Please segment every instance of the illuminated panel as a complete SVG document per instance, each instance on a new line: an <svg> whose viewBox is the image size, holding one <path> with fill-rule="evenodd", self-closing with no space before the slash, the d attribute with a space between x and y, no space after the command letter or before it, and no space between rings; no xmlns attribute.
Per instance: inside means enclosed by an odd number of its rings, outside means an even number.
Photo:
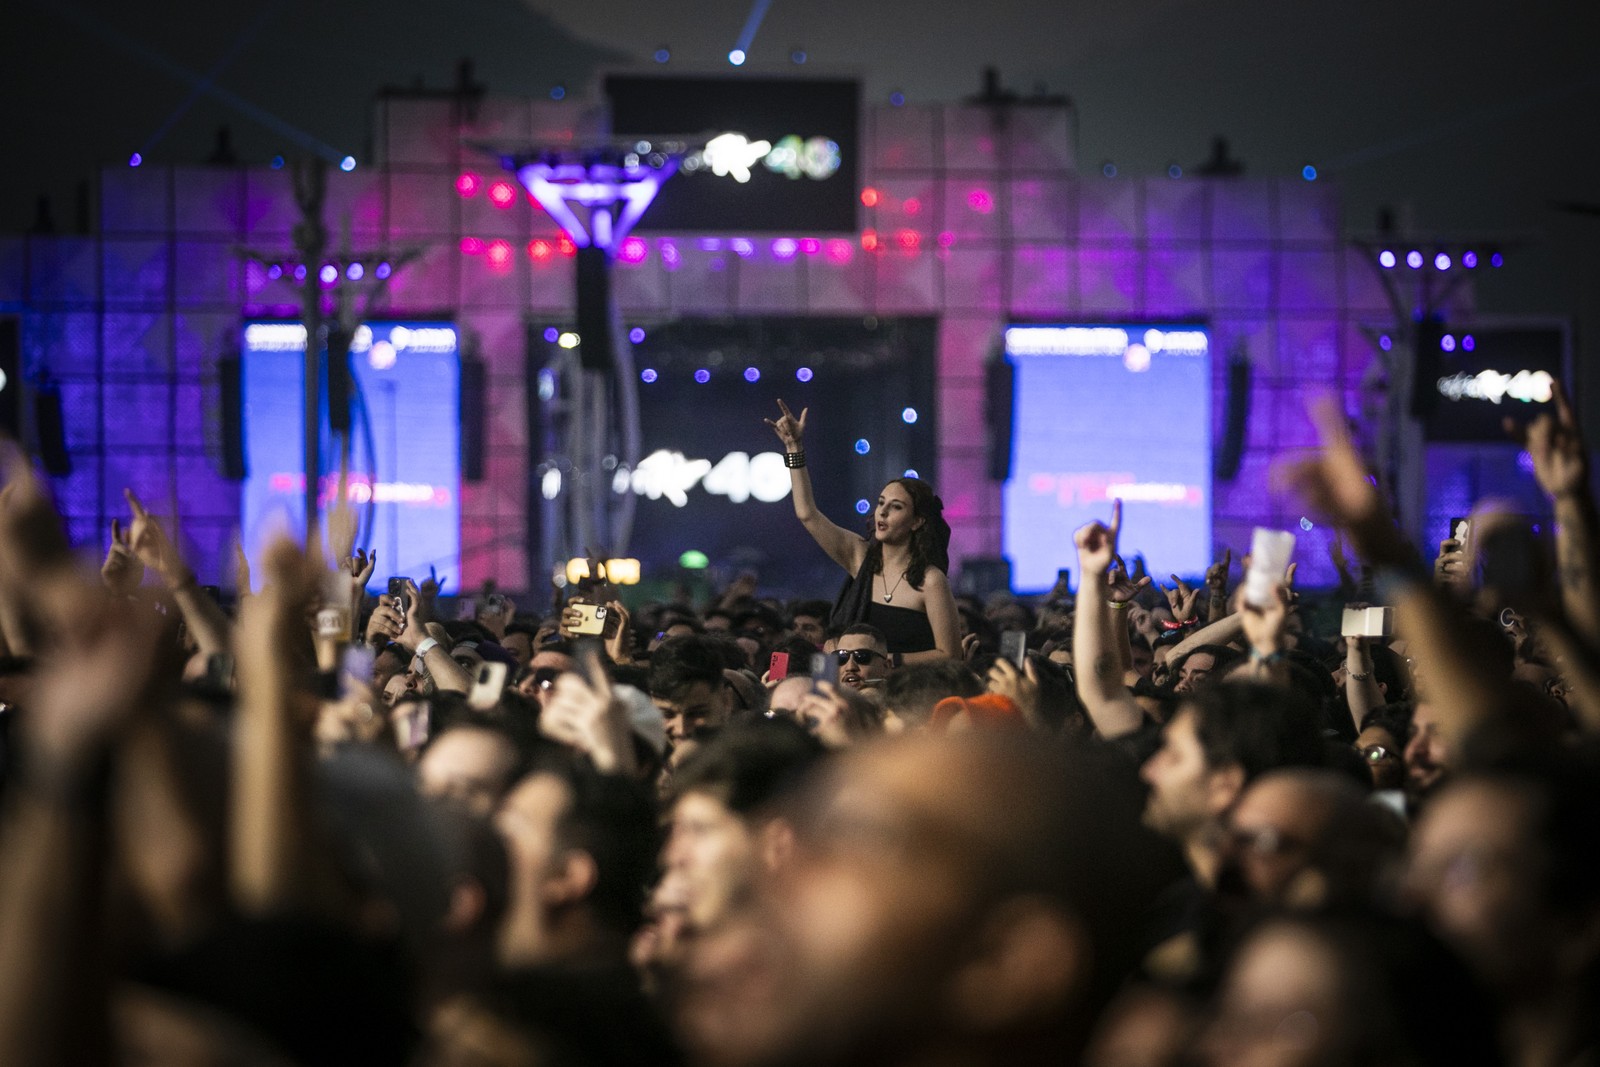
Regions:
<svg viewBox="0 0 1600 1067"><path fill-rule="evenodd" d="M1198 325L1011 326L1006 332L1006 353L1015 373L1011 476L1003 490L1003 550L1013 563L1014 586L1021 591L1043 591L1054 585L1058 568L1076 568L1072 532L1090 520L1108 521L1113 497L1124 500L1120 550L1126 561L1143 554L1153 574L1202 575L1211 560L1211 514L1210 365L1208 332Z"/></svg>
<svg viewBox="0 0 1600 1067"><path fill-rule="evenodd" d="M373 322L358 329L349 359L354 379L350 499L361 519L359 543L378 550L379 563L368 591L382 591L390 574L425 579L431 564L446 581L444 592L452 592L460 571L459 354L456 327L446 322ZM242 523L245 548L259 577L260 550L273 531L303 529L303 325L282 321L246 323L242 344L246 451L249 474L242 486ZM338 451L328 430L324 410L321 489L324 511L336 494Z"/></svg>

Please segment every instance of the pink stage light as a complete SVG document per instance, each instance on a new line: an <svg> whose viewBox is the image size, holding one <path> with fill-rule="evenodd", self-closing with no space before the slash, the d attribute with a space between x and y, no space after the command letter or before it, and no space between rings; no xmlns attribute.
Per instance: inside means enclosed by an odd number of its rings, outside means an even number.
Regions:
<svg viewBox="0 0 1600 1067"><path fill-rule="evenodd" d="M896 242L903 249L909 251L916 251L920 248L921 236L917 231L909 229L902 229L896 233Z"/></svg>
<svg viewBox="0 0 1600 1067"><path fill-rule="evenodd" d="M905 214L913 216L920 213L922 206L921 202L918 198L912 197L907 199L902 203L902 208Z"/></svg>
<svg viewBox="0 0 1600 1067"><path fill-rule="evenodd" d="M485 245L481 239L474 237L463 237L460 243L460 250L463 254L470 255L482 254Z"/></svg>
<svg viewBox="0 0 1600 1067"><path fill-rule="evenodd" d="M636 264L643 262L648 254L648 247L645 239L635 236L630 236L623 241L618 252L618 257L623 263Z"/></svg>
<svg viewBox="0 0 1600 1067"><path fill-rule="evenodd" d="M554 249L549 241L542 239L535 239L528 244L528 253L530 258L536 262L545 262L551 259L554 253Z"/></svg>
<svg viewBox="0 0 1600 1067"><path fill-rule="evenodd" d="M509 208L516 200L516 191L509 182L498 181L491 184L488 194L489 201L496 207L503 210Z"/></svg>
<svg viewBox="0 0 1600 1067"><path fill-rule="evenodd" d="M799 243L799 248L801 252L807 255L816 255L821 249L821 243L818 239L812 238L802 238Z"/></svg>
<svg viewBox="0 0 1600 1067"><path fill-rule="evenodd" d="M863 205L869 207L876 207L880 201L880 193L874 187L864 187L861 193L860 198Z"/></svg>
<svg viewBox="0 0 1600 1067"><path fill-rule="evenodd" d="M946 249L950 248L955 243L955 235L950 231L942 231L938 236L937 241L940 247Z"/></svg>
<svg viewBox="0 0 1600 1067"><path fill-rule="evenodd" d="M735 238L730 243L731 249L741 258L749 258L754 252L754 244L745 238Z"/></svg>
<svg viewBox="0 0 1600 1067"><path fill-rule="evenodd" d="M487 258L492 269L501 273L510 267L512 259L512 251L508 242L503 240L495 240L489 244L487 251Z"/></svg>
<svg viewBox="0 0 1600 1067"><path fill-rule="evenodd" d="M830 259L838 263L849 263L853 257L854 249L850 241L839 239L835 239L828 242L827 254Z"/></svg>
<svg viewBox="0 0 1600 1067"><path fill-rule="evenodd" d="M972 210L981 214L990 214L994 208L993 196L985 189L972 189L967 196L967 203Z"/></svg>
<svg viewBox="0 0 1600 1067"><path fill-rule="evenodd" d="M478 174L471 172L464 172L458 176L455 184L456 190L461 198L470 198L476 195L481 187L482 180Z"/></svg>
<svg viewBox="0 0 1600 1067"><path fill-rule="evenodd" d="M771 245L771 250L773 257L781 261L787 261L793 259L797 253L799 246L795 240L790 238L780 238L774 240Z"/></svg>

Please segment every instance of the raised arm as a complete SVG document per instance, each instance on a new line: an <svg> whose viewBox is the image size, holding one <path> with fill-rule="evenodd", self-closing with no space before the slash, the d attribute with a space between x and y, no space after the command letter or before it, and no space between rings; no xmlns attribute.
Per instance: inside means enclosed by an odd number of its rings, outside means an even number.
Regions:
<svg viewBox="0 0 1600 1067"><path fill-rule="evenodd" d="M1079 529L1075 535L1081 577L1073 635L1073 649L1077 692L1100 736L1108 740L1135 731L1143 721L1142 710L1123 684L1123 673L1116 654L1114 628L1123 624L1115 617L1107 597L1107 576L1116 557L1116 544L1121 522L1121 501L1114 501L1110 527L1094 522Z"/></svg>
<svg viewBox="0 0 1600 1067"><path fill-rule="evenodd" d="M1562 385L1554 384L1555 412L1535 419L1520 437L1533 462L1535 479L1552 502L1556 524L1556 562L1563 610L1574 633L1592 646L1600 647L1600 523L1590 482L1587 450L1577 419Z"/></svg>
<svg viewBox="0 0 1600 1067"><path fill-rule="evenodd" d="M218 604L198 586L194 573L182 559L176 548L131 489L124 489L125 495L133 518L128 531L128 547L145 567L158 573L165 583L200 651L207 655L226 652L229 647L231 625Z"/></svg>
<svg viewBox="0 0 1600 1067"><path fill-rule="evenodd" d="M781 414L778 420L765 419L766 424L772 428L784 446L786 466L790 469L792 497L796 514L809 534L832 559L852 575L859 569L868 546L864 538L831 522L817 508L803 448L803 435L809 408L804 408L797 419L783 401L777 401Z"/></svg>

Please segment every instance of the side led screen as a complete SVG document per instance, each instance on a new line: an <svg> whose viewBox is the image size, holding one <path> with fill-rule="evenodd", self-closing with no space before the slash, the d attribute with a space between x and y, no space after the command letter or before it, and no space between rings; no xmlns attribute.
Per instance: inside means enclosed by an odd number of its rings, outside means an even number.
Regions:
<svg viewBox="0 0 1600 1067"><path fill-rule="evenodd" d="M375 322L359 327L349 356L352 375L349 497L359 520L357 544L378 551L378 562L369 591L381 591L392 574L426 579L431 565L444 581L444 593L453 592L460 569L460 371L456 328L445 322ZM244 434L248 475L242 486L242 534L247 557L257 566L265 541L277 530L302 531L304 524L303 368L305 332L301 323L247 322L242 341ZM321 502L325 512L337 494L339 447L328 427L326 401L323 408Z"/></svg>
<svg viewBox="0 0 1600 1067"><path fill-rule="evenodd" d="M1432 391L1423 425L1426 439L1436 442L1474 442L1504 445L1508 440L1502 421L1507 418L1524 425L1551 408L1554 382L1566 378L1567 331L1560 324L1480 324L1426 332L1418 341L1438 350L1419 362L1417 389Z"/></svg>
<svg viewBox="0 0 1600 1067"><path fill-rule="evenodd" d="M1058 568L1077 569L1072 533L1090 520L1108 521L1113 497L1124 501L1120 552L1127 561L1142 554L1154 575L1201 575L1211 561L1210 345L1207 331L1200 326L1055 325L1009 327L1005 336L1005 354L1014 371L1011 474L1003 489L1003 550L1012 562L1014 587L1020 591L1039 592L1054 586Z"/></svg>
<svg viewBox="0 0 1600 1067"><path fill-rule="evenodd" d="M758 77L678 77L614 75L604 79L615 135L626 138L685 140L695 147L643 216L638 229L671 232L775 232L797 235L856 231L860 168L859 85L856 81Z"/></svg>

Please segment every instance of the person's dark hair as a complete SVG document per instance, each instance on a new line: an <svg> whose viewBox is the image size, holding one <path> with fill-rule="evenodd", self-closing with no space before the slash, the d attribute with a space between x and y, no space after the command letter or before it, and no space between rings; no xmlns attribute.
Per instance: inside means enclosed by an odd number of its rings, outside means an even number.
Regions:
<svg viewBox="0 0 1600 1067"><path fill-rule="evenodd" d="M1199 654L1207 654L1213 657L1213 667L1207 679L1207 683L1220 682L1229 670L1244 658L1244 653L1227 645L1205 644L1194 648L1175 661L1169 661L1168 666L1170 680L1175 683L1183 666L1192 657Z"/></svg>
<svg viewBox="0 0 1600 1067"><path fill-rule="evenodd" d="M795 603L789 613L790 620L803 616L817 619L825 625L831 616L832 606L827 600L802 600Z"/></svg>
<svg viewBox="0 0 1600 1067"><path fill-rule="evenodd" d="M485 627L474 620L453 620L442 624L447 633L453 642L471 641L479 644L488 643L498 643L494 634Z"/></svg>
<svg viewBox="0 0 1600 1067"><path fill-rule="evenodd" d="M1403 746L1410 737L1412 721L1415 710L1415 702L1407 699L1393 701L1368 712L1360 724L1360 730L1364 731L1370 727L1377 727L1387 730Z"/></svg>
<svg viewBox="0 0 1600 1067"><path fill-rule="evenodd" d="M754 623L766 627L769 632L769 639L785 629L785 622L779 613L767 605L760 602L754 602L739 611L734 620L734 630L745 630L751 628Z"/></svg>
<svg viewBox="0 0 1600 1067"><path fill-rule="evenodd" d="M453 712L449 719L441 723L432 724L426 741L420 751L425 752L436 744L440 738L451 732L467 729L479 730L491 734L509 746L515 755L513 765L502 784L503 788L518 780L526 771L526 756L521 741L500 716L491 716L470 708Z"/></svg>
<svg viewBox="0 0 1600 1067"><path fill-rule="evenodd" d="M1411 686L1411 672L1403 657L1387 646L1374 644L1369 649L1372 661L1374 680L1385 687L1385 699L1390 702L1400 701L1408 696Z"/></svg>
<svg viewBox="0 0 1600 1067"><path fill-rule="evenodd" d="M792 635L779 640L771 649L772 654L783 653L790 656L789 674L805 673L809 668L809 658L818 651L817 647L808 640L797 635Z"/></svg>
<svg viewBox="0 0 1600 1067"><path fill-rule="evenodd" d="M1064 666L1036 653L1029 653L1029 659L1032 664L1038 684L1038 711L1043 722L1054 734L1066 727L1077 727L1089 722L1088 710L1078 697L1071 672Z"/></svg>
<svg viewBox="0 0 1600 1067"><path fill-rule="evenodd" d="M788 717L772 718L758 717L732 724L698 749L673 773L673 798L697 792L712 796L738 815L747 816L795 786L826 752L820 742L801 725Z"/></svg>
<svg viewBox="0 0 1600 1067"><path fill-rule="evenodd" d="M855 623L843 629L839 635L841 639L848 636L865 636L882 647L888 648L886 636L880 628L868 623Z"/></svg>
<svg viewBox="0 0 1600 1067"><path fill-rule="evenodd" d="M512 622L505 627L505 635L520 634L527 636L532 643L538 636L538 626L527 622Z"/></svg>
<svg viewBox="0 0 1600 1067"><path fill-rule="evenodd" d="M923 525L912 532L910 540L910 558L904 579L915 589L922 590L927 568L932 567L949 574L948 548L951 534L950 527L943 517L943 503L929 484L917 478L903 477L890 480L885 486L900 485L911 497L913 517L925 519ZM882 545L869 528L867 560L869 574L882 573Z"/></svg>
<svg viewBox="0 0 1600 1067"><path fill-rule="evenodd" d="M654 870L658 845L657 813L652 798L641 784L629 778L603 774L573 762L562 771L552 767L546 772L558 774L568 788L568 803L557 824L556 837L561 846L586 852L594 861L597 876L589 900L599 918L617 931L630 932L640 924L646 888Z"/></svg>
<svg viewBox="0 0 1600 1067"><path fill-rule="evenodd" d="M1227 682L1188 693L1182 707L1194 712L1196 734L1205 756L1207 765L1212 770L1238 764L1248 781L1268 770L1280 767L1321 765L1323 749L1317 709L1294 692L1253 682Z"/></svg>
<svg viewBox="0 0 1600 1067"><path fill-rule="evenodd" d="M733 645L740 662L729 664L726 649L731 643L708 635L694 634L667 639L652 653L648 682L650 696L670 700L695 683L706 682L715 689L725 684L722 671L742 665L743 654Z"/></svg>
<svg viewBox="0 0 1600 1067"><path fill-rule="evenodd" d="M985 691L983 681L963 663L951 659L930 663L910 665L890 673L884 688L884 703L887 710L893 711L898 718L914 725L925 724L939 700L952 696L966 698L978 696Z"/></svg>

